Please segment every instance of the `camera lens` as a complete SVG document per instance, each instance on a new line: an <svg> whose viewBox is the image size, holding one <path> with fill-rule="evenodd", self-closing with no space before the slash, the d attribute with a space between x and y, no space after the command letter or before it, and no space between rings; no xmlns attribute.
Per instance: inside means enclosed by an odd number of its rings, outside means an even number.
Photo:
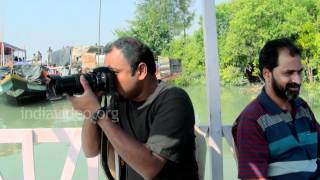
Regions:
<svg viewBox="0 0 320 180"><path fill-rule="evenodd" d="M47 92L48 96L54 96L61 95L64 93L66 93L70 95L83 93L83 88L80 82L80 78L81 74L74 74L75 75L65 76L64 77L58 76L54 76L50 77L50 81L48 85ZM113 71L106 67L98 67L100 68L96 68L93 72L85 74L82 74L85 78L93 91L95 92L100 91L104 91L107 93L109 93L115 89L114 80L115 79Z"/></svg>
<svg viewBox="0 0 320 180"><path fill-rule="evenodd" d="M60 95L66 92L67 93L70 95L83 93L82 92L84 91L80 82L80 74L75 74L75 75L60 77L62 76L55 76L51 77L51 80L49 84L49 89L52 89L56 95Z"/></svg>

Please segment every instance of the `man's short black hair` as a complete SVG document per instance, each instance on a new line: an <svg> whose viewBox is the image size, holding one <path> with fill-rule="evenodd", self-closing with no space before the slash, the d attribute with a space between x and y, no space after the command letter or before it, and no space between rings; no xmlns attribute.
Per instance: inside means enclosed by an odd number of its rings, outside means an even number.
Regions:
<svg viewBox="0 0 320 180"><path fill-rule="evenodd" d="M262 73L263 68L266 68L270 70L271 72L276 66L277 68L278 64L279 51L284 48L288 49L289 52L291 56L299 56L301 55L301 51L290 39L286 38L282 38L280 39L276 39L268 41L261 50L260 52L259 59L259 68L261 77L263 78Z"/></svg>
<svg viewBox="0 0 320 180"><path fill-rule="evenodd" d="M124 56L127 60L130 65L132 70L132 74L134 74L137 69L138 65L142 62L146 64L147 65L147 69L149 74L154 75L156 71L156 67L154 55L150 48L139 40L131 37L122 37L111 43L106 45L104 49L104 53L107 54L111 52L113 48L117 48L117 49L121 50Z"/></svg>

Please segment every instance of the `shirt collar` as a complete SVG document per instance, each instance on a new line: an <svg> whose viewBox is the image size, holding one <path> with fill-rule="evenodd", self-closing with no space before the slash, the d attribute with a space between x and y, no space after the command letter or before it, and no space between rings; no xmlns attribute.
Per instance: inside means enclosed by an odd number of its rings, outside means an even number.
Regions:
<svg viewBox="0 0 320 180"><path fill-rule="evenodd" d="M149 105L155 100L158 96L159 95L167 89L171 87L169 86L165 83L166 82L161 81L160 82L155 90L146 100L142 105L138 107L138 110L140 110Z"/></svg>

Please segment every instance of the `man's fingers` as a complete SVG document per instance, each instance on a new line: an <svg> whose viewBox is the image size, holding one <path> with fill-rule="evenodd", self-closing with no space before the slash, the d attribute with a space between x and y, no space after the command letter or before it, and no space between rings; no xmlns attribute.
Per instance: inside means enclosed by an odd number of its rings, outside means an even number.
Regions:
<svg viewBox="0 0 320 180"><path fill-rule="evenodd" d="M80 83L82 84L84 91L91 90L91 88L89 84L83 75L81 75L80 78Z"/></svg>

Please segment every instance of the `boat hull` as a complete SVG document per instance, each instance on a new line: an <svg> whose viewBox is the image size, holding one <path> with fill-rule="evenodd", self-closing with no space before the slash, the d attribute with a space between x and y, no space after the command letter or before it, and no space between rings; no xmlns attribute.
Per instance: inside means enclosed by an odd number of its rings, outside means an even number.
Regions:
<svg viewBox="0 0 320 180"><path fill-rule="evenodd" d="M11 81L11 88L4 93L8 102L11 103L18 104L29 103L33 103L37 101L46 100L46 85L41 84L37 82L30 82L24 79L17 75L7 75L11 77L9 77L8 81Z"/></svg>

